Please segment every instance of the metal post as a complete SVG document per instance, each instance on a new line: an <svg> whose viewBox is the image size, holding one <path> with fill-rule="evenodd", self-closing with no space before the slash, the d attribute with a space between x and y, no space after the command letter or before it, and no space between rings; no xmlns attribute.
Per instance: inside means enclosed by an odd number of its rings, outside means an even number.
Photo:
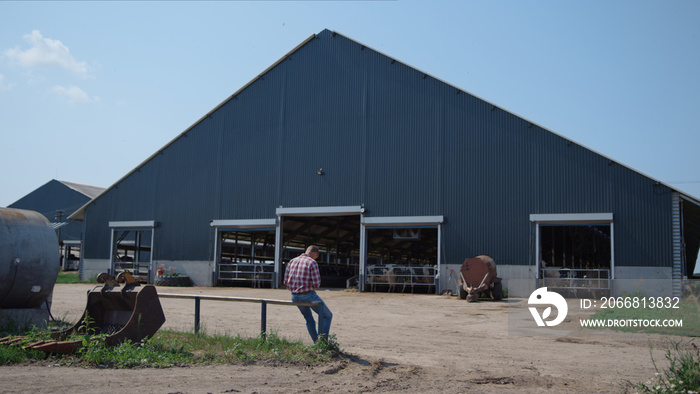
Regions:
<svg viewBox="0 0 700 394"><path fill-rule="evenodd" d="M134 230L135 234L135 240L134 259L132 263L132 272L134 276L138 276L140 273L140 267L141 263L140 259L141 239L141 230ZM151 283L150 278L147 278L148 283Z"/></svg>
<svg viewBox="0 0 700 394"><path fill-rule="evenodd" d="M200 301L201 301L199 297L195 297L195 302L194 323L194 333L197 334L199 333L200 323Z"/></svg>
<svg viewBox="0 0 700 394"><path fill-rule="evenodd" d="M282 267L283 249L283 241L282 226L283 220L281 216L278 216L276 228L275 239L275 251L274 270L272 288L279 288L280 275Z"/></svg>
<svg viewBox="0 0 700 394"><path fill-rule="evenodd" d="M437 258L437 266L436 270L438 275L434 275L434 285L436 295L441 294L442 289L441 288L441 283L440 283L442 268L442 224L437 224L437 239L438 237L437 244L438 249ZM448 278L447 284L449 284L449 280Z"/></svg>
<svg viewBox="0 0 700 394"><path fill-rule="evenodd" d="M266 309L267 304L265 300L261 300L261 336L264 341L266 337L266 317L267 313L266 312L267 307Z"/></svg>
<svg viewBox="0 0 700 394"><path fill-rule="evenodd" d="M112 276L115 271L115 266L116 264L114 256L115 251L115 247L117 247L116 242L116 237L115 230L113 227L111 230L110 259L110 268L109 268L107 273ZM81 250L81 263L84 259L83 258L83 249L82 249ZM84 271L82 264L81 265L81 269Z"/></svg>
<svg viewBox="0 0 700 394"><path fill-rule="evenodd" d="M218 228L215 228L214 249L214 260L213 264L214 270L212 273L212 286L217 286L219 282L217 281L220 270L221 256L221 245L223 242L222 235Z"/></svg>
<svg viewBox="0 0 700 394"><path fill-rule="evenodd" d="M366 291L365 290L366 260L367 254L367 235L366 237L367 230L365 225L361 221L360 232L360 246L359 257L358 288L360 292Z"/></svg>

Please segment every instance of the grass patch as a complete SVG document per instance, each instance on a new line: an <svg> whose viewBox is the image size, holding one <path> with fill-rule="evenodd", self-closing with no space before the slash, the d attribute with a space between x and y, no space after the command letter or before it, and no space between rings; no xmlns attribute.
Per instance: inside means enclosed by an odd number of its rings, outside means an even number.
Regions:
<svg viewBox="0 0 700 394"><path fill-rule="evenodd" d="M589 318L589 320L623 320L627 321L643 319L662 325L665 320L682 321L682 326L667 327L661 326L653 326L643 327L640 322L636 328L633 324L629 324L625 327L606 327L614 330L628 332L650 333L696 337L700 337L700 300L698 296L693 294L686 294L680 301L677 308L652 308L647 304L647 308L616 308L618 307L601 309ZM624 295L620 298L641 298L644 296L636 293L631 295Z"/></svg>
<svg viewBox="0 0 700 394"><path fill-rule="evenodd" d="M60 271L57 278L56 283L59 284L66 284L89 283L97 283L96 276L87 280L81 281L79 278L79 271Z"/></svg>
<svg viewBox="0 0 700 394"><path fill-rule="evenodd" d="M189 365L215 365L242 362L286 362L321 363L329 361L340 353L334 338L327 342L320 342L313 346L306 346L299 342L291 342L270 332L264 337L250 338L234 337L226 335L198 335L167 330L160 330L153 338L136 343L128 342L112 347L105 345L105 335L77 336L71 340L82 339L84 346L77 353L70 355L48 355L42 352L22 349L22 346L47 337L48 331L30 333L16 346L0 346L0 365L14 364L49 359L56 364L118 368L171 367Z"/></svg>
<svg viewBox="0 0 700 394"><path fill-rule="evenodd" d="M644 383L638 383L626 382L624 387L626 392L644 393L696 393L700 392L700 351L695 343L690 343L690 347L680 342L671 342L670 346L667 348L665 357L669 364L668 368L664 370L659 369L652 355L652 361L656 370L655 377ZM653 349L650 345L650 354Z"/></svg>

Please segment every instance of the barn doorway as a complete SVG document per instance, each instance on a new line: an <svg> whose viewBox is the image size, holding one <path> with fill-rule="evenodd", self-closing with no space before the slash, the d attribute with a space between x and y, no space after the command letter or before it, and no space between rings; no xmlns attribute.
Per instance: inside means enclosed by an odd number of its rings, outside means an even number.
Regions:
<svg viewBox="0 0 700 394"><path fill-rule="evenodd" d="M303 253L308 245L315 245L319 247L320 251L317 261L321 277L321 286L325 288L344 288L351 287L357 283L352 279L357 277L359 266L360 234L360 214L354 214L325 216L321 214L308 216L286 215L281 217L282 248L280 252L280 263L279 277L282 284L287 263L292 259Z"/></svg>
<svg viewBox="0 0 700 394"><path fill-rule="evenodd" d="M117 222L109 222L111 233L110 258L110 271L111 275L116 276L122 272L127 272L134 276L139 282L146 283L152 283L152 269L154 237L155 221L121 221Z"/></svg>
<svg viewBox="0 0 700 394"><path fill-rule="evenodd" d="M410 293L435 293L435 281L437 269L437 236L438 232L437 228L403 227L401 228L372 228L367 230L367 258L366 283L365 288L370 291L380 291Z"/></svg>
<svg viewBox="0 0 700 394"><path fill-rule="evenodd" d="M557 289L561 294L574 297L585 296L599 297L609 295L614 265L614 251L612 214L579 214L575 215L537 215L536 226L536 243L539 286Z"/></svg>
<svg viewBox="0 0 700 394"><path fill-rule="evenodd" d="M274 288L275 268L276 219L263 220L215 220L210 224L216 229L215 266L215 286L235 287Z"/></svg>
<svg viewBox="0 0 700 394"><path fill-rule="evenodd" d="M356 287L362 291L384 291L426 293L437 293L439 285L437 279L440 266L440 247L442 216L410 217L364 217L364 208L359 206L341 207L278 208L279 225L278 238L278 286L282 283L286 264L305 250L308 245L315 244L321 249L318 261L322 279L322 288L343 288Z"/></svg>
<svg viewBox="0 0 700 394"><path fill-rule="evenodd" d="M426 216L422 217L387 217L363 218L363 231L365 238L364 262L361 289L365 291L379 291L432 294L439 291L438 274L440 270L442 216Z"/></svg>

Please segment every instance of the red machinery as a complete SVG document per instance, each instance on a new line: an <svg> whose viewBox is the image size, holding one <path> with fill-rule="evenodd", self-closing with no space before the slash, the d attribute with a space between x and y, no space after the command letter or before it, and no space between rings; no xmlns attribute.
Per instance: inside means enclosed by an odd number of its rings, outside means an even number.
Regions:
<svg viewBox="0 0 700 394"><path fill-rule="evenodd" d="M494 300L501 300L503 297L502 278L497 277L497 271L495 262L489 255L479 255L473 258L467 258L463 263L460 269L459 294L460 299L466 299L470 302L476 301L481 293Z"/></svg>

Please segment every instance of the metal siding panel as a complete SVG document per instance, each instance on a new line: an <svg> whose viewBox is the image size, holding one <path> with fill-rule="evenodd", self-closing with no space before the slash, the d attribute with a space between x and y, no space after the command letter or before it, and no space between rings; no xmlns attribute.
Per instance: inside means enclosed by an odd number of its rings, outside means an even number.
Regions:
<svg viewBox="0 0 700 394"><path fill-rule="evenodd" d="M144 209L140 210L143 219L155 218L159 224L155 231L155 260L203 260L209 258L209 235L210 231L209 220L214 218L219 202L216 196L219 187L220 165L219 157L223 118L214 115L206 119L182 138L167 147L157 158L153 160L152 177L152 198L145 194L140 202ZM150 210L155 214L151 217L147 216Z"/></svg>
<svg viewBox="0 0 700 394"><path fill-rule="evenodd" d="M439 208L443 115L442 85L432 78L425 78L423 73L380 55L372 51L369 66L368 103L367 160L365 176L365 201L374 216L432 215L439 214Z"/></svg>
<svg viewBox="0 0 700 394"><path fill-rule="evenodd" d="M484 253L492 255L499 264L519 263L518 254L527 240L527 224L519 220L525 207L521 196L529 185L527 181L530 163L527 159L529 144L523 121L503 115L502 111L463 92L455 93L447 115L448 123L445 146L445 178L444 205L449 217L445 231L446 263L461 263L464 258Z"/></svg>
<svg viewBox="0 0 700 394"><path fill-rule="evenodd" d="M38 212L45 216L50 222L57 222L57 210L63 210L61 221L66 222L68 217L77 209L90 200L87 196L67 186L61 182L56 180L51 180L45 184L8 206L8 208L25 209ZM68 225L61 228L61 240L80 240L82 232L82 223L78 223L73 221L68 221Z"/></svg>
<svg viewBox="0 0 700 394"><path fill-rule="evenodd" d="M208 246L208 218L214 215L212 203L215 185L214 176L217 172L214 157L210 153L216 145L217 139L211 129L213 123L204 121L186 136L174 142L142 166L133 174L112 188L97 201L95 206L89 206L90 217L89 242L100 244L99 252L90 247L86 253L88 258L109 258L103 254L106 247L108 253L110 241L107 226L109 221L157 220L158 225L155 230L154 259L182 260L203 259L209 255Z"/></svg>
<svg viewBox="0 0 700 394"><path fill-rule="evenodd" d="M362 162L364 155L364 76L361 51L348 47L350 43L342 38L323 35L309 43L284 63L286 82L283 93L284 104L281 134L281 151L280 206L302 206L359 205L361 201ZM322 168L326 175L317 175L317 171Z"/></svg>
<svg viewBox="0 0 700 394"><path fill-rule="evenodd" d="M241 219L270 217L279 200L279 154L278 143L280 132L282 98L278 91L283 89L284 80L277 73L267 73L264 80L256 81L251 87L218 111L215 116L222 121L221 127L223 131L219 152L213 153L219 157L221 169L220 177L216 181L221 187L215 198L221 207L212 218L228 219L233 218Z"/></svg>
<svg viewBox="0 0 700 394"><path fill-rule="evenodd" d="M666 240L669 228L668 198L656 192L653 181L586 149L468 95L459 94L447 112L444 173L443 213L449 219L444 228L446 261L457 264L467 257L482 253L491 254L499 264L529 264L532 240L527 215L534 213L614 212L616 227L616 262L618 266L630 265L669 266L664 256L670 256Z"/></svg>

